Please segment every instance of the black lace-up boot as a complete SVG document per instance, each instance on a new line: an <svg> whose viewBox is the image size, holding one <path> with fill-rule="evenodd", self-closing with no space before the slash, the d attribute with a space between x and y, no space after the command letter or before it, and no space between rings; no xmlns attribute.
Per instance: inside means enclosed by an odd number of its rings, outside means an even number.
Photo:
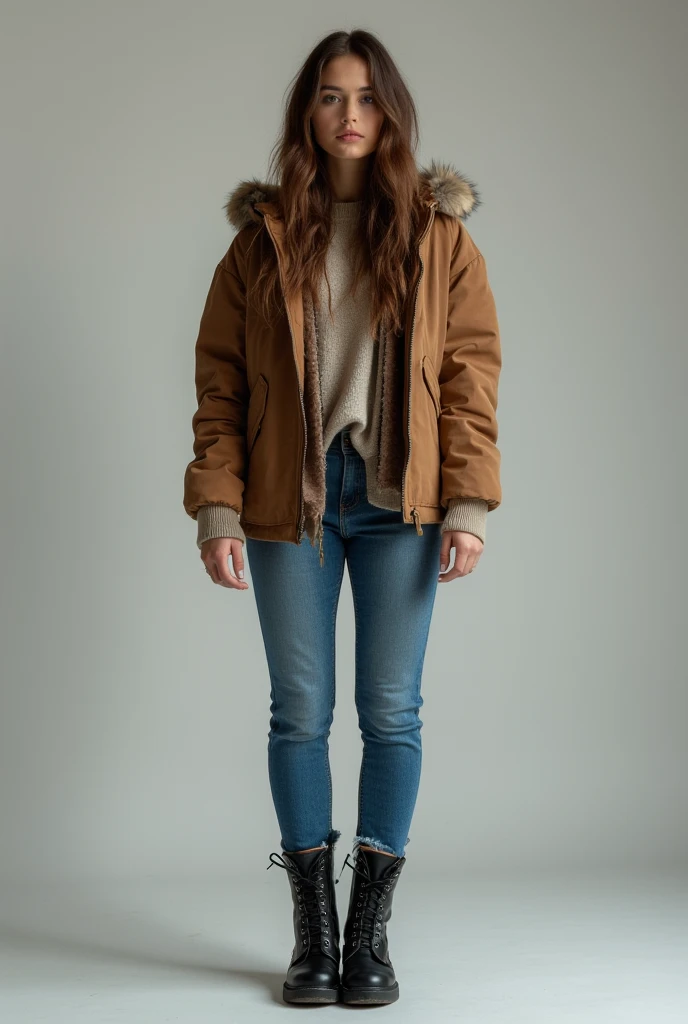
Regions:
<svg viewBox="0 0 688 1024"><path fill-rule="evenodd" d="M327 846L306 852L284 852L280 854L271 853L269 869L274 864L287 869L293 900L293 916L295 943L283 988L283 999L289 1003L333 1003L339 1001L340 929L334 893L333 842Z"/></svg>
<svg viewBox="0 0 688 1024"><path fill-rule="evenodd" d="M353 870L348 914L344 929L343 962L341 985L341 998L343 1002L353 1004L384 1004L396 1001L399 997L399 988L389 954L386 926L391 916L393 893L406 858L395 858L377 851L363 849L358 846L355 864L345 860Z"/></svg>

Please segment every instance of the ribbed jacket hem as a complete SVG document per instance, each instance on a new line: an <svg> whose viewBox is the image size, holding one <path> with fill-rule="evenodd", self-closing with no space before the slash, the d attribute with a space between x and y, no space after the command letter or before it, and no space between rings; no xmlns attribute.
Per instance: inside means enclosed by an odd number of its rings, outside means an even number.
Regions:
<svg viewBox="0 0 688 1024"><path fill-rule="evenodd" d="M206 540L222 537L235 538L245 542L246 536L240 524L239 516L235 510L229 506L220 504L209 504L200 507L197 514L197 545L199 549Z"/></svg>
<svg viewBox="0 0 688 1024"><path fill-rule="evenodd" d="M486 534L486 525L488 504L486 500L478 498L455 498L449 500L449 505L442 524L442 533L451 530L457 530L469 532L475 535L484 543Z"/></svg>

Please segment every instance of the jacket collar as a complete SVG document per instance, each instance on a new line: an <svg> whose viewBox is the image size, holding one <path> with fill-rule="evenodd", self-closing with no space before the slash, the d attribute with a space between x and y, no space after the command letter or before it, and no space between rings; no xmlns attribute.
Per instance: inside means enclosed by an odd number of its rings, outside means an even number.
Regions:
<svg viewBox="0 0 688 1024"><path fill-rule="evenodd" d="M427 206L434 206L438 212L457 219L464 219L483 202L475 184L449 164L433 160L425 167L419 167L418 173L421 184L421 193ZM223 207L227 220L237 231L253 223L260 223L265 213L276 214L279 186L254 178L240 181L228 195Z"/></svg>

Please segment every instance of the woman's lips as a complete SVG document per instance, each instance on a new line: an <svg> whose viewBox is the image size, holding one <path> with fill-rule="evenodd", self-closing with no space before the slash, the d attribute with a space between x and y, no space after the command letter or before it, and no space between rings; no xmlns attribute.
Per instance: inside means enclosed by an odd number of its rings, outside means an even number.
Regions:
<svg viewBox="0 0 688 1024"><path fill-rule="evenodd" d="M356 141L363 138L360 134L354 133L345 133L336 137L344 141Z"/></svg>

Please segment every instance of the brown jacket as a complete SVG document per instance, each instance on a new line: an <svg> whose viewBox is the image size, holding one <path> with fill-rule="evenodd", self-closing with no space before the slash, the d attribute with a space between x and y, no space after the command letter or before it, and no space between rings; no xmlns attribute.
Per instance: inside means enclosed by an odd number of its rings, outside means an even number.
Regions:
<svg viewBox="0 0 688 1024"><path fill-rule="evenodd" d="M225 205L227 219L238 231L214 273L196 339L196 394L198 406L192 420L194 458L185 469L183 508L195 520L201 505L229 505L237 511L246 537L298 543L306 529L313 543L313 523L321 522L324 499L324 454L318 446L316 416L307 417L307 352L313 349L313 316L301 293L283 305L283 313L270 328L246 302L246 293L270 249L281 259L282 222L277 201L279 187L255 179L241 182L230 194ZM379 477L384 486L393 482L395 465L400 472L403 519L422 533L421 523L442 522L451 497L482 498L491 512L502 502L496 414L501 352L496 309L483 257L461 221L482 202L473 184L449 165L434 162L418 172L426 212L417 236L422 266L409 292L403 337L384 357L400 382L400 410L389 404L381 426Z"/></svg>

